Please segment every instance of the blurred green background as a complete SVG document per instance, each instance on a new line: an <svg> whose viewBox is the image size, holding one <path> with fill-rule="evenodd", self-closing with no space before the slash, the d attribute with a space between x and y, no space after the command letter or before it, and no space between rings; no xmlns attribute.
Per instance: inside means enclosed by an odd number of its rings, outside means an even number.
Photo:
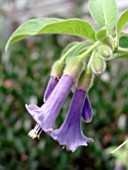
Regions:
<svg viewBox="0 0 128 170"><path fill-rule="evenodd" d="M48 1L44 0L40 1L36 1L4 0L6 1L0 1L0 61L0 170L95 170L113 170L115 164L118 160L111 155L106 153L104 150L114 145L118 145L125 140L128 135L128 59L117 59L107 64L107 69L104 74L95 77L94 85L90 91L89 96L93 110L93 119L91 123L87 124L83 123L83 128L85 135L94 138L94 143L89 144L88 147L81 147L73 153L65 150L61 148L58 143L44 133L42 133L40 141L30 139L27 134L35 124L35 122L27 112L25 108L25 103L34 103L41 106L43 102L43 96L49 77L52 64L59 58L64 47L74 41L81 41L82 39L73 36L57 35L46 35L33 37L26 40L23 40L15 44L9 49L8 53L4 53L4 46L8 38L15 29L23 22L31 18L40 17L55 17L66 18L77 17L85 19L86 17L91 21L87 8L87 1L69 0L62 0ZM68 108L71 96L70 94L57 119L56 126L58 128L63 121ZM126 8L128 8L128 4L120 7L120 3L118 3L120 12ZM128 154L128 149L124 149L122 152ZM121 158L123 155L119 154L117 158ZM122 4L127 1L121 1ZM126 160L124 164L128 164ZM125 29L126 33L128 30Z"/></svg>

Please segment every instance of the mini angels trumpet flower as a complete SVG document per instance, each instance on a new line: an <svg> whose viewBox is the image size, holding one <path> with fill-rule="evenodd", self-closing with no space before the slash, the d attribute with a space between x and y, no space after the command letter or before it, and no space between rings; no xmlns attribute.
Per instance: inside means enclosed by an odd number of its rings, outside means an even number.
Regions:
<svg viewBox="0 0 128 170"><path fill-rule="evenodd" d="M86 97L84 103L82 112L82 116L85 122L91 122L92 118L92 111L88 96L87 95L88 90L90 89L93 83L94 77L93 73L90 67L90 65L87 65L86 69L83 71L79 79L77 84L78 88L84 91L86 95Z"/></svg>
<svg viewBox="0 0 128 170"><path fill-rule="evenodd" d="M68 114L64 122L59 129L53 131L51 134L52 137L59 142L60 145L66 145L66 149L67 148L73 152L80 146L87 146L87 142L93 142L93 139L87 137L83 135L83 133L81 127L81 119L84 102L84 100L86 96L86 94L84 90L80 90L76 89L76 90L73 97Z"/></svg>
<svg viewBox="0 0 128 170"><path fill-rule="evenodd" d="M73 80L72 77L64 75L63 75L59 82L44 105L41 107L40 108L35 105L31 104L30 105L26 105L26 108L30 114L34 119L38 125L39 125L42 130L49 134L50 134L53 129L56 118L62 106L70 91L73 84ZM35 127L31 136L31 133L30 133L29 137L30 135L32 138L36 137L34 135L36 134L37 130Z"/></svg>
<svg viewBox="0 0 128 170"><path fill-rule="evenodd" d="M26 105L26 108L30 114L34 119L40 128L48 134L51 134L51 131L52 133L56 118L60 110L72 87L75 81L79 75L78 70L80 73L83 68L84 62L80 61L77 57L72 59L73 64L70 62L66 67L63 75L57 84L49 97L45 103L45 104L40 107L40 108L35 105L31 104L30 105ZM30 130L29 136L31 136L33 138L38 135L36 127L31 131ZM75 64L76 61L77 64ZM74 61L75 59L75 62ZM40 130L39 131L40 133Z"/></svg>

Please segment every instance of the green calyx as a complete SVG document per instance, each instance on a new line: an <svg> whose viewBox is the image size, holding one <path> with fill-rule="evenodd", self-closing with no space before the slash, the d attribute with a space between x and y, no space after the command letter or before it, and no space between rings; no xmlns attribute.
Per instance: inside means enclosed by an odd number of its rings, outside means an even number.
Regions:
<svg viewBox="0 0 128 170"><path fill-rule="evenodd" d="M66 66L64 70L64 74L67 75L71 76L73 78L74 82L77 80L81 73L83 69L84 65L84 60L79 57L80 56L76 56L72 58Z"/></svg>
<svg viewBox="0 0 128 170"><path fill-rule="evenodd" d="M82 89L86 91L87 92L89 90L93 83L93 80L94 76L92 71L90 67L91 66L87 66L86 68L82 73L78 81L78 86L77 84L78 89Z"/></svg>
<svg viewBox="0 0 128 170"><path fill-rule="evenodd" d="M109 46L113 52L115 49L115 45L114 38L111 37L113 36L108 35L110 36L108 36L103 39L102 40L102 44Z"/></svg>
<svg viewBox="0 0 128 170"><path fill-rule="evenodd" d="M93 57L92 62L91 60L91 65L92 71L96 74L100 74L104 72L106 68L106 64L104 60L100 57L98 53L96 52Z"/></svg>
<svg viewBox="0 0 128 170"><path fill-rule="evenodd" d="M61 76L63 72L65 65L65 64L64 60L59 59L61 60L56 61L52 67L51 74L51 76L57 77L59 79Z"/></svg>
<svg viewBox="0 0 128 170"><path fill-rule="evenodd" d="M98 53L100 57L106 60L107 60L111 57L112 53L112 49L107 45L100 45L98 48Z"/></svg>

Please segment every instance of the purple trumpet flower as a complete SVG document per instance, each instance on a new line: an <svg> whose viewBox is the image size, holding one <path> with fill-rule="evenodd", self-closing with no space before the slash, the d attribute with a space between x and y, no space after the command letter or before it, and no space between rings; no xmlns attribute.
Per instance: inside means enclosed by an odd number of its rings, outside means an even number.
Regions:
<svg viewBox="0 0 128 170"><path fill-rule="evenodd" d="M59 142L60 145L66 145L68 149L70 149L73 153L79 146L84 145L82 146L87 146L87 142L93 142L93 139L87 137L83 135L83 133L81 127L81 120L82 112L86 95L86 92L84 90L76 89L76 90L73 97L70 107L69 112L64 122L59 129L53 131L51 134L52 137Z"/></svg>
<svg viewBox="0 0 128 170"><path fill-rule="evenodd" d="M88 96L86 94L86 96L83 108L82 115L83 118L85 122L91 122L92 118L92 110L89 100Z"/></svg>
<svg viewBox="0 0 128 170"><path fill-rule="evenodd" d="M35 105L31 104L30 105L26 105L26 108L30 114L34 119L38 125L38 126L36 125L34 129L31 132L30 130L29 137L30 135L33 139L34 138L38 137L42 130L49 134L52 132L55 122L57 116L63 104L69 93L74 82L73 81L72 77L67 75L63 75L56 86L51 94L48 99L46 103L41 107L40 108Z"/></svg>
<svg viewBox="0 0 128 170"><path fill-rule="evenodd" d="M51 76L49 81L48 84L48 85L45 92L44 97L44 102L48 99L54 89L58 82L59 81L57 77Z"/></svg>
<svg viewBox="0 0 128 170"><path fill-rule="evenodd" d="M126 167L124 165L116 164L115 166L115 170L126 170Z"/></svg>

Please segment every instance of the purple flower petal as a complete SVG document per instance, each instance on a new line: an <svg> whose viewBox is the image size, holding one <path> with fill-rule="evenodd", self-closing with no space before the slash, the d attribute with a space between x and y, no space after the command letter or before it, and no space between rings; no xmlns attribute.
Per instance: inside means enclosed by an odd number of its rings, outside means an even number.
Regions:
<svg viewBox="0 0 128 170"><path fill-rule="evenodd" d="M49 81L48 84L48 85L45 91L44 98L44 102L46 102L46 101L49 97L54 89L58 82L58 78L51 76Z"/></svg>
<svg viewBox="0 0 128 170"><path fill-rule="evenodd" d="M92 111L91 107L88 96L86 94L86 96L83 109L82 114L82 116L86 123L87 122L91 122L92 118Z"/></svg>
<svg viewBox="0 0 128 170"><path fill-rule="evenodd" d="M43 131L47 132L49 135L52 130L54 126L56 118L62 106L70 91L73 84L73 78L72 80L71 76L63 75L56 86L46 102L42 107L38 108L37 106L33 105L26 105L26 107L28 111L38 124L39 124Z"/></svg>
<svg viewBox="0 0 128 170"><path fill-rule="evenodd" d="M116 164L115 169L116 170L126 170L126 167L122 165L118 164Z"/></svg>
<svg viewBox="0 0 128 170"><path fill-rule="evenodd" d="M83 145L86 146L87 144L87 142L91 142L94 140L83 135L83 133L81 127L81 123L80 121L83 107L84 103L84 102L86 95L85 91L81 90L76 90L73 97L70 107L69 112L64 122L60 128L56 130L54 130L51 134L52 137L59 142L60 145L66 145L73 153L79 146Z"/></svg>

